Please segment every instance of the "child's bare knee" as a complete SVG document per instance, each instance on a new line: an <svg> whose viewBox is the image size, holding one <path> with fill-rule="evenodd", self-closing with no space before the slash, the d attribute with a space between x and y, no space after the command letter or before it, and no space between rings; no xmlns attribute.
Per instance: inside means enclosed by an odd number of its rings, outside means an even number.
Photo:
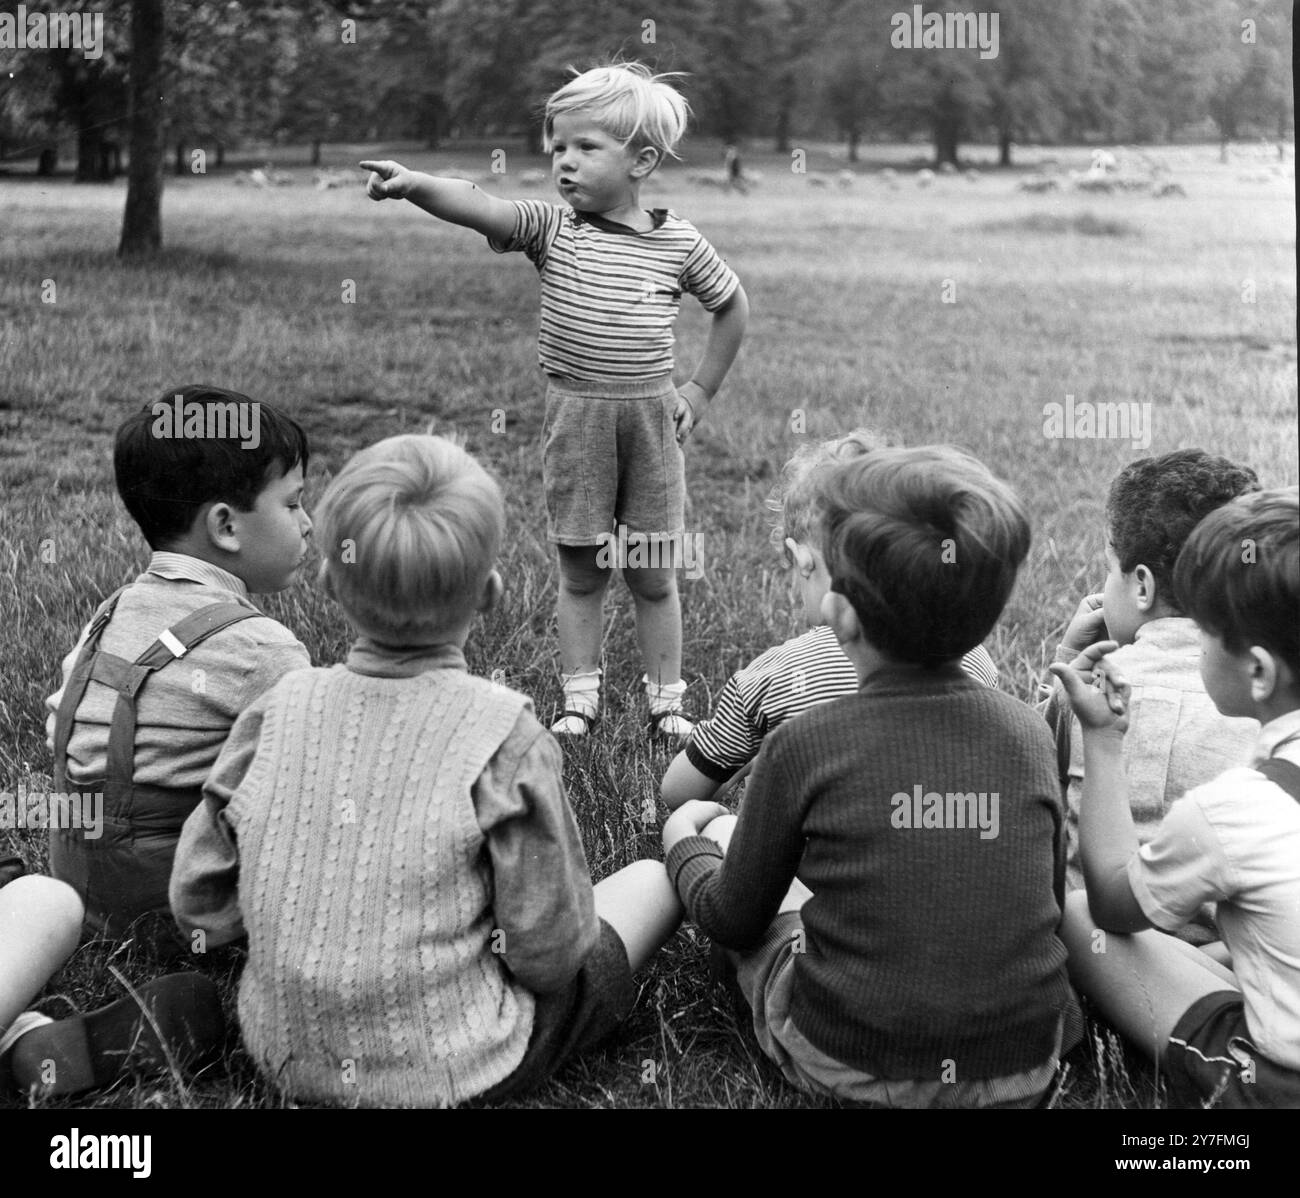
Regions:
<svg viewBox="0 0 1300 1198"><path fill-rule="evenodd" d="M670 597L676 591L676 582L674 572L669 569L640 568L627 570L623 573L629 588L636 597L652 602L660 602Z"/></svg>
<svg viewBox="0 0 1300 1198"><path fill-rule="evenodd" d="M566 593L577 596L586 596L602 592L608 584L609 571L596 563L596 548L560 546L559 559L561 587Z"/></svg>
<svg viewBox="0 0 1300 1198"><path fill-rule="evenodd" d="M42 921L79 929L84 915L84 906L77 892L65 882L43 875L26 875L16 879L3 889L5 905L18 908Z"/></svg>

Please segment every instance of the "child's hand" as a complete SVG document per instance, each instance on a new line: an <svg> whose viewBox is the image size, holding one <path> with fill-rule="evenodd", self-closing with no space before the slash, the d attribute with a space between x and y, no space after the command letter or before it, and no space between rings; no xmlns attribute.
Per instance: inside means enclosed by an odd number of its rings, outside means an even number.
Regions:
<svg viewBox="0 0 1300 1198"><path fill-rule="evenodd" d="M1048 668L1062 683L1076 715L1085 729L1111 729L1122 732L1127 728L1127 715L1131 688L1106 655L1118 648L1118 641L1100 641L1088 647L1068 665L1057 663Z"/></svg>
<svg viewBox="0 0 1300 1198"><path fill-rule="evenodd" d="M679 445L684 444L694 427L700 410L707 399L707 395L697 383L689 382L677 390L677 399L673 417L676 428L676 439Z"/></svg>
<svg viewBox="0 0 1300 1198"><path fill-rule="evenodd" d="M1065 632L1060 648L1078 654L1106 636L1106 626L1102 609L1103 593L1096 593L1085 596L1081 601Z"/></svg>
<svg viewBox="0 0 1300 1198"><path fill-rule="evenodd" d="M374 200L382 200L387 198L398 199L405 198L413 185L415 177L413 172L393 161L377 161L367 160L360 163L361 169L371 171L367 184L367 195Z"/></svg>
<svg viewBox="0 0 1300 1198"><path fill-rule="evenodd" d="M719 803L700 800L690 800L675 810L666 822L662 834L663 848L666 855L679 840L700 834L707 825L720 816L732 814L728 808Z"/></svg>

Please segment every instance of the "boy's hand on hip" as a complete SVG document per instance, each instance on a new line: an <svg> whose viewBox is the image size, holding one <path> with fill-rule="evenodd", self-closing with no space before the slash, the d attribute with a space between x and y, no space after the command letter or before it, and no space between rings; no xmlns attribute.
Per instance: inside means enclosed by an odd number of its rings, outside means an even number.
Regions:
<svg viewBox="0 0 1300 1198"><path fill-rule="evenodd" d="M367 195L374 200L382 200L387 198L401 199L406 197L414 183L414 174L397 162L385 160L381 161L367 160L360 163L361 169L371 171L367 184Z"/></svg>
<svg viewBox="0 0 1300 1198"><path fill-rule="evenodd" d="M707 392L695 382L688 382L677 390L677 400L673 415L674 423L676 427L676 439L679 445L683 444L695 427L699 414L708 400Z"/></svg>
<svg viewBox="0 0 1300 1198"><path fill-rule="evenodd" d="M1062 683L1084 730L1101 730L1110 729L1121 732L1127 727L1131 688L1113 663L1105 656L1119 647L1116 641L1100 641L1088 647L1068 665L1055 663L1048 668Z"/></svg>

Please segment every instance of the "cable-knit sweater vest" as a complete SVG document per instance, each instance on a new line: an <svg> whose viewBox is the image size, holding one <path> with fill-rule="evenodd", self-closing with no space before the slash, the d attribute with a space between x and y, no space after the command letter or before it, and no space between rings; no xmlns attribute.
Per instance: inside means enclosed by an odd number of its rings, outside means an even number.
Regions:
<svg viewBox="0 0 1300 1198"><path fill-rule="evenodd" d="M461 671L443 669L408 678L371 677L340 667L294 673L277 686L266 711L262 747L228 809L240 855L239 901L251 946L237 1005L248 1052L285 1091L301 1099L362 1106L451 1104L482 1092L507 1076L521 1060L531 1034L534 1000L493 953L492 879L470 795L471 786L510 732L527 701L524 696Z"/></svg>

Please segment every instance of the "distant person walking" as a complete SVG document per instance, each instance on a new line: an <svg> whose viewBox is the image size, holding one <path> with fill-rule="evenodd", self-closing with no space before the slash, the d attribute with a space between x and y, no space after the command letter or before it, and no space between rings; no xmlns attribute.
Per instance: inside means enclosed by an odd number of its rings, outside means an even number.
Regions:
<svg viewBox="0 0 1300 1198"><path fill-rule="evenodd" d="M736 190L743 194L747 194L748 187L745 181L743 167L738 149L734 143L728 143L724 152L727 183L727 190Z"/></svg>

